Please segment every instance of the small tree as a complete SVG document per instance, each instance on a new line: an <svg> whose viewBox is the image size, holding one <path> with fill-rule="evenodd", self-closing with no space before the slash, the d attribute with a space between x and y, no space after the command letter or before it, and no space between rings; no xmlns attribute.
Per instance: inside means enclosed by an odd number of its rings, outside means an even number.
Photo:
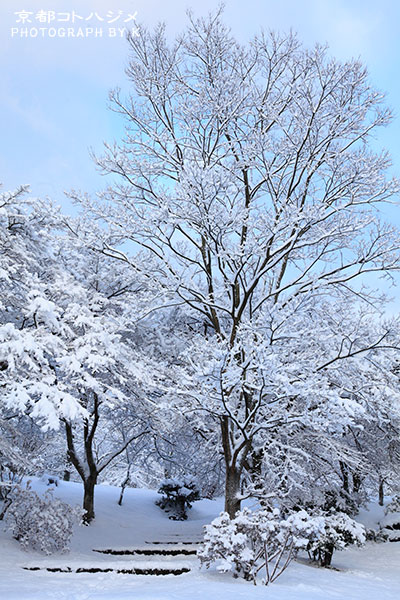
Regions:
<svg viewBox="0 0 400 600"><path fill-rule="evenodd" d="M165 479L161 484L159 488L158 493L162 494L162 498L155 502L159 507L171 515L168 517L173 520L187 520L187 509L190 509L194 501L201 500L200 491L195 481L190 477L184 477L180 479Z"/></svg>

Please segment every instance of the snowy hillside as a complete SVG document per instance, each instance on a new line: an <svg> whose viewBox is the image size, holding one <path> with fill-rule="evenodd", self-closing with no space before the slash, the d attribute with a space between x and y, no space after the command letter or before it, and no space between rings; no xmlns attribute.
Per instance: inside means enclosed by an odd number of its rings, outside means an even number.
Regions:
<svg viewBox="0 0 400 600"><path fill-rule="evenodd" d="M211 521L221 510L222 502L218 500L203 500L195 504L186 522L171 521L153 502L159 496L152 490L127 489L123 506L117 506L119 489L109 486L98 486L96 493L96 519L90 526L76 528L70 554L46 556L21 550L9 532L1 531L0 586L0 597L9 600L46 600L50 599L91 600L120 600L130 598L149 600L185 600L191 598L214 598L234 600L248 597L275 600L317 600L321 599L372 600L396 600L400 584L400 543L369 544L365 548L348 550L334 555L333 569L323 569L311 566L300 560L292 564L280 579L266 590L261 584L256 587L242 580L233 580L230 574L221 574L213 570L199 570L197 559L190 551L201 537L203 525ZM157 566L162 567L192 569L181 576L134 575L115 572L131 569L133 565L145 568ZM75 483L60 482L54 493L73 505L81 502L82 486ZM81 573L71 572L48 572L46 568L72 569L114 569L110 572ZM187 554L177 555L151 556L148 550L161 549L187 550ZM118 551L141 550L146 554L107 554L92 551L108 549ZM379 514L364 512L361 519L369 526ZM44 491L46 486L42 481L35 481L33 487L38 491ZM41 568L33 572L22 567Z"/></svg>

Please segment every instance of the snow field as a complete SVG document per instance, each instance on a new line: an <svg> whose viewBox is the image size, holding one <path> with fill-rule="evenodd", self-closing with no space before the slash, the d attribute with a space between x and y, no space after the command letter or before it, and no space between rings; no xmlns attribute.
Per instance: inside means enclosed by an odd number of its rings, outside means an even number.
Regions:
<svg viewBox="0 0 400 600"><path fill-rule="evenodd" d="M194 600L206 598L222 600L258 599L282 600L398 600L400 585L400 543L368 544L362 549L353 548L334 555L332 570L311 566L302 558L292 564L277 582L267 587L233 579L229 573L222 574L213 569L199 570L197 558L190 556L110 555L92 551L95 549L112 549L117 550L191 548L188 544L170 544L166 542L194 542L201 539L203 525L210 522L222 509L222 500L201 500L194 505L186 522L171 521L154 503L158 496L153 490L127 489L122 508L117 505L119 490L111 486L98 486L96 490L96 521L88 527L78 527L75 532L69 554L47 556L21 550L18 544L3 527L0 533L0 599L5 600L130 600ZM74 571L82 567L124 569L136 566L147 567L171 567L190 566L192 571L179 576L142 576L114 573L54 573L43 570L27 571L22 567L39 567L44 568L69 567ZM75 483L60 482L54 494L73 505L81 503L82 485ZM361 512L360 518L368 527L382 517L382 509L375 506L373 510ZM38 492L46 490L44 482L35 480L33 486Z"/></svg>

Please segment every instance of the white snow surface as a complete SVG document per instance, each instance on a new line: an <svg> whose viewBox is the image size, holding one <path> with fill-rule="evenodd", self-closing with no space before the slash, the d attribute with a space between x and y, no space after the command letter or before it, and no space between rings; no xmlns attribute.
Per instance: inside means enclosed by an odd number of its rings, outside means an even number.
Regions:
<svg viewBox="0 0 400 600"><path fill-rule="evenodd" d="M187 545L151 544L155 542L179 541L194 542L201 539L203 526L217 516L222 509L222 500L203 500L195 503L186 522L171 521L153 502L160 496L154 491L139 489L126 489L122 508L118 506L119 488L104 485L97 487L95 501L96 521L88 527L78 527L74 535L70 553L46 557L38 553L23 551L4 526L0 526L0 599L5 600L130 600L194 600L206 598L218 600L261 599L280 600L397 600L400 596L400 543L368 544L362 548L354 548L334 554L333 569L324 569L312 566L302 559L292 563L286 571L277 581L266 588L261 583L256 586L242 580L234 580L230 574L199 568L197 558L192 556L158 557L123 555L115 556L93 552L93 549L178 548L191 548ZM192 572L181 575L150 576L110 573L54 573L46 571L26 571L21 567L69 567L74 570L80 567L127 568L138 566L192 566ZM60 482L54 493L73 505L81 503L82 488L81 484ZM361 518L369 527L381 516L379 511L363 511ZM47 490L44 481L34 480L33 487L38 492Z"/></svg>

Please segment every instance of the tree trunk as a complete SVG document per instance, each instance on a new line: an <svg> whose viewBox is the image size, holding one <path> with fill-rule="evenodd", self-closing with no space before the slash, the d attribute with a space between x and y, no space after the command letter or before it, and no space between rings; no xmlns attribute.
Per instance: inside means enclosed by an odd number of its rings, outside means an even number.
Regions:
<svg viewBox="0 0 400 600"><path fill-rule="evenodd" d="M67 454L65 466L63 476L63 480L66 481L70 481L72 464L70 458L70 452L67 451Z"/></svg>
<svg viewBox="0 0 400 600"><path fill-rule="evenodd" d="M124 495L125 489L128 485L130 481L129 469L128 468L128 473L126 477L121 486L121 490L120 495L118 502L118 505L121 506L123 501L123 497Z"/></svg>
<svg viewBox="0 0 400 600"><path fill-rule="evenodd" d="M348 468L346 464L342 461L339 461L340 468L342 476L343 484L343 490L347 493L349 493L350 489L349 488L349 477Z"/></svg>
<svg viewBox="0 0 400 600"><path fill-rule="evenodd" d="M379 505L382 506L384 505L384 480L382 477L379 482L379 491L378 489L379 497Z"/></svg>
<svg viewBox="0 0 400 600"><path fill-rule="evenodd" d="M177 520L186 520L187 516L185 508L186 501L184 497L177 496L175 503L175 508L176 516Z"/></svg>
<svg viewBox="0 0 400 600"><path fill-rule="evenodd" d="M226 469L225 492L225 510L229 515L232 520L235 516L237 511L239 511L241 506L240 495L240 474L236 467L234 466Z"/></svg>
<svg viewBox="0 0 400 600"><path fill-rule="evenodd" d="M236 512L240 510L241 503L240 498L240 489L241 469L238 469L238 457L233 455L231 443L232 441L231 437L230 424L228 416L224 416L221 420L221 425L222 443L225 461L225 467L226 471L225 480L225 510L231 519L235 518ZM247 455L242 455L242 466ZM247 451L251 450L247 447Z"/></svg>
<svg viewBox="0 0 400 600"><path fill-rule="evenodd" d="M11 505L12 504L12 500L9 498L8 498L4 500L4 503L2 509L0 513L0 521L2 521L8 509Z"/></svg>
<svg viewBox="0 0 400 600"><path fill-rule="evenodd" d="M88 525L95 517L94 506L94 491L97 479L97 476L91 476L84 481L84 493L83 508L85 512L83 518L83 522Z"/></svg>
<svg viewBox="0 0 400 600"><path fill-rule="evenodd" d="M322 567L327 567L331 565L332 558L333 556L334 548L333 544L327 544L325 548L322 552L321 554L320 563Z"/></svg>
<svg viewBox="0 0 400 600"><path fill-rule="evenodd" d="M355 471L354 473L353 471L353 490L355 493L359 493L362 485L362 478L359 472Z"/></svg>

